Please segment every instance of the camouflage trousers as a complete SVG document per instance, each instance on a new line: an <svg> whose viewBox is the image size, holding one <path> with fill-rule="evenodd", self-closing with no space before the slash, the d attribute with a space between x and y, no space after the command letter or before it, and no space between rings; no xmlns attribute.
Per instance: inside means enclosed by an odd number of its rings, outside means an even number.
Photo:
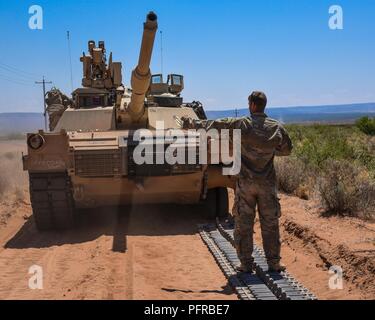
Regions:
<svg viewBox="0 0 375 320"><path fill-rule="evenodd" d="M261 230L263 246L268 263L280 262L280 250L281 246L279 230L279 218L281 214L279 200L277 196L276 181L272 179L272 181L258 178L256 179L242 178L240 177L237 182L235 193L235 199L233 212L235 223L234 237L237 253L241 263L245 266L251 265L253 261L252 255L253 249L253 242L254 224L256 213L256 207L258 208Z"/></svg>

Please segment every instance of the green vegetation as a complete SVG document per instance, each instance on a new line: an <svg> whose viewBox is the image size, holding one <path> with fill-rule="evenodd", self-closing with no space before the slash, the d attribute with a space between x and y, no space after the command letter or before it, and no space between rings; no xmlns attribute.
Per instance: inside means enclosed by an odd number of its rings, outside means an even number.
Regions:
<svg viewBox="0 0 375 320"><path fill-rule="evenodd" d="M323 169L327 160L336 160L340 161L345 160L357 166L365 168L371 177L375 179L375 139L362 133L358 128L350 125L313 125L309 126L295 125L286 126L294 145L293 155L302 161L306 166L319 171Z"/></svg>
<svg viewBox="0 0 375 320"><path fill-rule="evenodd" d="M368 117L363 117L358 120L357 119L356 125L363 133L374 136L375 134L375 117L371 119Z"/></svg>
<svg viewBox="0 0 375 320"><path fill-rule="evenodd" d="M307 199L308 194L318 193L323 204L328 213L347 214L365 217L375 217L375 137L364 133L358 125L286 125L294 145L292 157L277 159L276 164L279 181L279 188L288 193L293 193Z"/></svg>

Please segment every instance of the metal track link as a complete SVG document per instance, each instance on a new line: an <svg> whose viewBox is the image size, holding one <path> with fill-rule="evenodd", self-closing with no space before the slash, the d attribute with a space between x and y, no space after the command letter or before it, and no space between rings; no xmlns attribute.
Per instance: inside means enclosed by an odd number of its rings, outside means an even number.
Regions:
<svg viewBox="0 0 375 320"><path fill-rule="evenodd" d="M258 276L254 274L244 273L237 273L236 268L239 264L239 262L235 250L213 225L201 225L199 228L202 239L214 257L216 261L231 285L238 295L241 300L277 300L277 298Z"/></svg>
<svg viewBox="0 0 375 320"><path fill-rule="evenodd" d="M264 252L258 247L254 245L253 255L256 274L260 277L267 286L275 295L278 299L287 300L315 300L318 298L302 285L291 275L287 272L269 272L267 263ZM217 219L217 228L220 233L231 245L234 249L234 229L233 224L228 223L224 224L220 223L219 219Z"/></svg>
<svg viewBox="0 0 375 320"><path fill-rule="evenodd" d="M238 296L242 300L255 300L255 298L248 288L246 287L238 277L235 269L229 262L217 246L213 241L209 235L207 231L205 231L203 226L199 228L199 232L202 239L214 257L220 268L224 274L232 288L235 290Z"/></svg>
<svg viewBox="0 0 375 320"><path fill-rule="evenodd" d="M70 228L73 224L74 220L74 203L71 190L71 183L67 174L63 172L64 173L30 173L29 177L30 183L30 195L34 218L36 225L39 230L64 229Z"/></svg>

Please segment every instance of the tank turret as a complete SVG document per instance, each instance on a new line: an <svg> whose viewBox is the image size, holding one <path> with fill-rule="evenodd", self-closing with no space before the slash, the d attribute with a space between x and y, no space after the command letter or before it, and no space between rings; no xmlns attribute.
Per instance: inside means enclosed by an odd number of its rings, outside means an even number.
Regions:
<svg viewBox="0 0 375 320"><path fill-rule="evenodd" d="M129 114L133 122L138 121L142 116L145 108L144 103L146 94L149 88L151 77L150 64L154 42L155 37L158 25L157 24L157 16L154 12L150 12L147 16L146 21L144 24L144 28L141 47L138 64L132 73L131 79L132 93L131 100L128 109Z"/></svg>

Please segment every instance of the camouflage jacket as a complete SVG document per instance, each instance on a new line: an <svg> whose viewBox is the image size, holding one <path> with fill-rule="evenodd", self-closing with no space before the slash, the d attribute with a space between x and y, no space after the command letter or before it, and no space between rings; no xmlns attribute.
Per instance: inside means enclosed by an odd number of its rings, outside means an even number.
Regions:
<svg viewBox="0 0 375 320"><path fill-rule="evenodd" d="M289 156L293 147L289 135L283 126L277 121L270 118L264 113L253 113L250 117L234 118L225 118L217 120L190 120L187 124L187 128L202 128L209 130L213 128L218 129L241 129L241 169L240 176L249 178L264 177L274 180L275 176L273 161L274 156Z"/></svg>

